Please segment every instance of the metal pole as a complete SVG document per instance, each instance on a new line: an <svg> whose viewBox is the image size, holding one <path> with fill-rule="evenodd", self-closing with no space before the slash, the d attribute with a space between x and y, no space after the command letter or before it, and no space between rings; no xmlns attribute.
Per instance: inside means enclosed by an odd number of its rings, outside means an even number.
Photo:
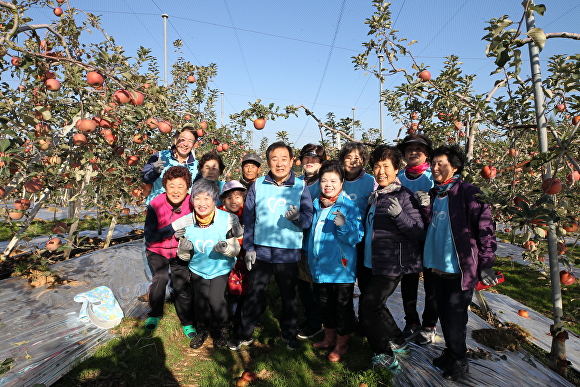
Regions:
<svg viewBox="0 0 580 387"><path fill-rule="evenodd" d="M170 17L166 14L162 14L163 21L164 27L164 85L167 86L168 84L168 76L167 55L167 18Z"/></svg>
<svg viewBox="0 0 580 387"><path fill-rule="evenodd" d="M382 54L378 54L379 60L379 73L380 87L379 92L380 90L379 97L379 116L380 124L379 122L381 137L381 139L384 139L383 117L383 110L382 89L383 85L382 66L384 55Z"/></svg>
<svg viewBox="0 0 580 387"><path fill-rule="evenodd" d="M354 107L352 107L352 121L353 119L352 125L353 135L353 139L356 140L356 134L355 117L355 112L356 108Z"/></svg>
<svg viewBox="0 0 580 387"><path fill-rule="evenodd" d="M551 326L552 342L550 357L550 367L562 375L566 375L566 366L562 367L559 363L566 359L566 354L564 340L558 340L560 334L564 333L564 327L561 321L563 314L563 310L560 281L556 231L554 223L551 219L548 223L548 233L547 237L550 273L552 296L554 325ZM541 77L540 64L539 48L533 41L528 43L535 103L535 109L538 132L538 142L540 153L548 152L547 125L547 121L545 115L545 103ZM526 26L528 31L535 28L535 18L533 10L527 10L526 21ZM551 164L547 162L543 177L544 180L552 176ZM530 5L534 5L532 1L522 3L526 8Z"/></svg>
<svg viewBox="0 0 580 387"><path fill-rule="evenodd" d="M220 92L221 98L221 126L224 126L224 92Z"/></svg>

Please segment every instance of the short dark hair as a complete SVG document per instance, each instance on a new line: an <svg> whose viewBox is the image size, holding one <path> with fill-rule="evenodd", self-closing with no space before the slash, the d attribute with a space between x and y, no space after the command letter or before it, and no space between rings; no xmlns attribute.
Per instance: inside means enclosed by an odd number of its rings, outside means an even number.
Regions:
<svg viewBox="0 0 580 387"><path fill-rule="evenodd" d="M204 154L199 161L198 167L198 171L202 172L201 171L205 163L211 160L215 160L217 161L219 166L220 174L222 174L225 169L225 165L220 155L215 151L211 151Z"/></svg>
<svg viewBox="0 0 580 387"><path fill-rule="evenodd" d="M304 146L301 150L299 158L301 161L303 157L308 156L315 156L311 154L313 153L319 158L321 163L325 161L326 161L327 157L325 149L323 146L309 143Z"/></svg>
<svg viewBox="0 0 580 387"><path fill-rule="evenodd" d="M275 142L268 146L267 150L266 151L266 159L269 160L269 157L272 151L279 148L285 148L288 150L290 158L293 158L293 151L291 147L287 144L283 142L279 141L280 142Z"/></svg>
<svg viewBox="0 0 580 387"><path fill-rule="evenodd" d="M166 170L163 176L162 181L162 186L165 188L168 181L178 178L183 178L186 182L188 189L192 184L192 176L188 168L181 166L172 166Z"/></svg>
<svg viewBox="0 0 580 387"><path fill-rule="evenodd" d="M345 168L342 162L338 160L334 159L323 162L321 167L319 171L319 175L321 178L324 173L333 172L338 174L341 180L341 182L344 182L346 174Z"/></svg>
<svg viewBox="0 0 580 387"><path fill-rule="evenodd" d="M355 150L359 150L358 151L363 160L363 165L367 164L369 160L369 153L367 147L363 143L359 142L349 142L344 144L340 151L339 150L338 159L342 162L344 162L346 156Z"/></svg>
<svg viewBox="0 0 580 387"><path fill-rule="evenodd" d="M457 168L456 174L460 174L463 170L465 165L466 160L466 156L462 149L457 145L443 145L433 150L431 156L431 160L438 156L446 155L449 162L454 168Z"/></svg>
<svg viewBox="0 0 580 387"><path fill-rule="evenodd" d="M401 152L397 147L389 145L380 145L373 150L370 156L370 166L373 167L377 163L381 161L390 160L394 168L398 170L402 169L403 160L403 156Z"/></svg>
<svg viewBox="0 0 580 387"><path fill-rule="evenodd" d="M184 126L180 131L175 133L174 136L174 140L177 140L181 134L185 132L189 132L193 134L195 138L194 142L198 142L197 141L199 137L196 130L194 129L190 126Z"/></svg>

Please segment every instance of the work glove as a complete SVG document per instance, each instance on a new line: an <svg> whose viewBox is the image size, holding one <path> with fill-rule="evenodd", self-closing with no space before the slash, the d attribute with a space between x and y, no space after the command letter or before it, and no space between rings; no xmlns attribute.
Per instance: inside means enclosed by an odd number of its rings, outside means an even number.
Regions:
<svg viewBox="0 0 580 387"><path fill-rule="evenodd" d="M174 230L176 231L180 229L183 229L193 224L193 218L192 214L188 214L179 218L173 222L171 224Z"/></svg>
<svg viewBox="0 0 580 387"><path fill-rule="evenodd" d="M395 197L389 197L388 199L391 203L387 209L387 214L394 218L398 217L402 211L402 208L397 198Z"/></svg>
<svg viewBox="0 0 580 387"><path fill-rule="evenodd" d="M333 215L336 215L334 219L334 223L337 227L341 227L342 226L346 223L346 219L344 214L339 210L332 212Z"/></svg>
<svg viewBox="0 0 580 387"><path fill-rule="evenodd" d="M249 271L250 271L256 260L256 252L254 251L247 251L245 257L244 256L244 261L248 270Z"/></svg>
<svg viewBox="0 0 580 387"><path fill-rule="evenodd" d="M161 174L164 168L165 164L164 160L161 159L161 158L157 158L159 159L153 163L153 167L156 174L157 173L159 175Z"/></svg>
<svg viewBox="0 0 580 387"><path fill-rule="evenodd" d="M180 238L184 237L185 233L185 229L181 228L183 229L176 230L174 233L174 237L177 239L181 239Z"/></svg>
<svg viewBox="0 0 580 387"><path fill-rule="evenodd" d="M290 221L294 221L298 220L299 216L299 210L297 206L293 206L291 205L289 209L290 210L287 210L285 214L285 218Z"/></svg>
<svg viewBox="0 0 580 387"><path fill-rule="evenodd" d="M498 281L495 272L492 268L486 268L484 269L480 269L479 271L479 275L481 280L484 285L494 285L498 283Z"/></svg>
<svg viewBox="0 0 580 387"><path fill-rule="evenodd" d="M419 203L421 207L427 207L430 203L430 197L428 193L424 191L420 190L419 189L416 193Z"/></svg>
<svg viewBox="0 0 580 387"><path fill-rule="evenodd" d="M241 247L237 239L238 238L229 238L224 241L218 239L217 245L214 245L213 250L214 251L229 257L234 257L238 255L241 249Z"/></svg>
<svg viewBox="0 0 580 387"><path fill-rule="evenodd" d="M243 226L238 222L240 221L235 221L228 233L227 237L232 237L239 238L243 236L244 230Z"/></svg>
<svg viewBox="0 0 580 387"><path fill-rule="evenodd" d="M193 248L193 244L192 243L189 239L185 238L181 238L179 241L177 253L178 258L184 261L190 261L191 259L192 252Z"/></svg>

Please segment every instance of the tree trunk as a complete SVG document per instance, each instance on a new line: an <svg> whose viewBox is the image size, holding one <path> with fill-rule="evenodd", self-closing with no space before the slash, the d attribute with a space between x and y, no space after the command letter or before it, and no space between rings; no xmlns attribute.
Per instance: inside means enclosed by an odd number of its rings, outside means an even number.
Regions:
<svg viewBox="0 0 580 387"><path fill-rule="evenodd" d="M111 221L107 235L103 248L108 248L110 245L114 231L115 228L117 223L117 215L114 215Z"/></svg>

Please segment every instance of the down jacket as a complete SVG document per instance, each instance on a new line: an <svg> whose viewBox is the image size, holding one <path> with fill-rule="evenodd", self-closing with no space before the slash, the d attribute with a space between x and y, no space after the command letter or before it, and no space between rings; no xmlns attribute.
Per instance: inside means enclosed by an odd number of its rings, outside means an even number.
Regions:
<svg viewBox="0 0 580 387"><path fill-rule="evenodd" d="M456 250L459 262L462 290L466 290L477 287L479 269L493 267L497 245L493 220L489 205L479 200L477 195L483 193L476 187L460 179L449 189L448 194L449 218ZM431 221L432 206L426 207L427 220ZM429 191L432 203L437 192L434 188Z"/></svg>
<svg viewBox="0 0 580 387"><path fill-rule="evenodd" d="M419 209L419 204L414 194L408 188L401 186L400 190L389 193L380 194L377 198L374 216L373 229L369 231L369 211L365 219L365 233L372 232L372 275L401 276L406 274L422 272L423 243L425 236L424 224ZM390 197L396 197L402 207L402 211L395 219L386 212L391 203Z"/></svg>

